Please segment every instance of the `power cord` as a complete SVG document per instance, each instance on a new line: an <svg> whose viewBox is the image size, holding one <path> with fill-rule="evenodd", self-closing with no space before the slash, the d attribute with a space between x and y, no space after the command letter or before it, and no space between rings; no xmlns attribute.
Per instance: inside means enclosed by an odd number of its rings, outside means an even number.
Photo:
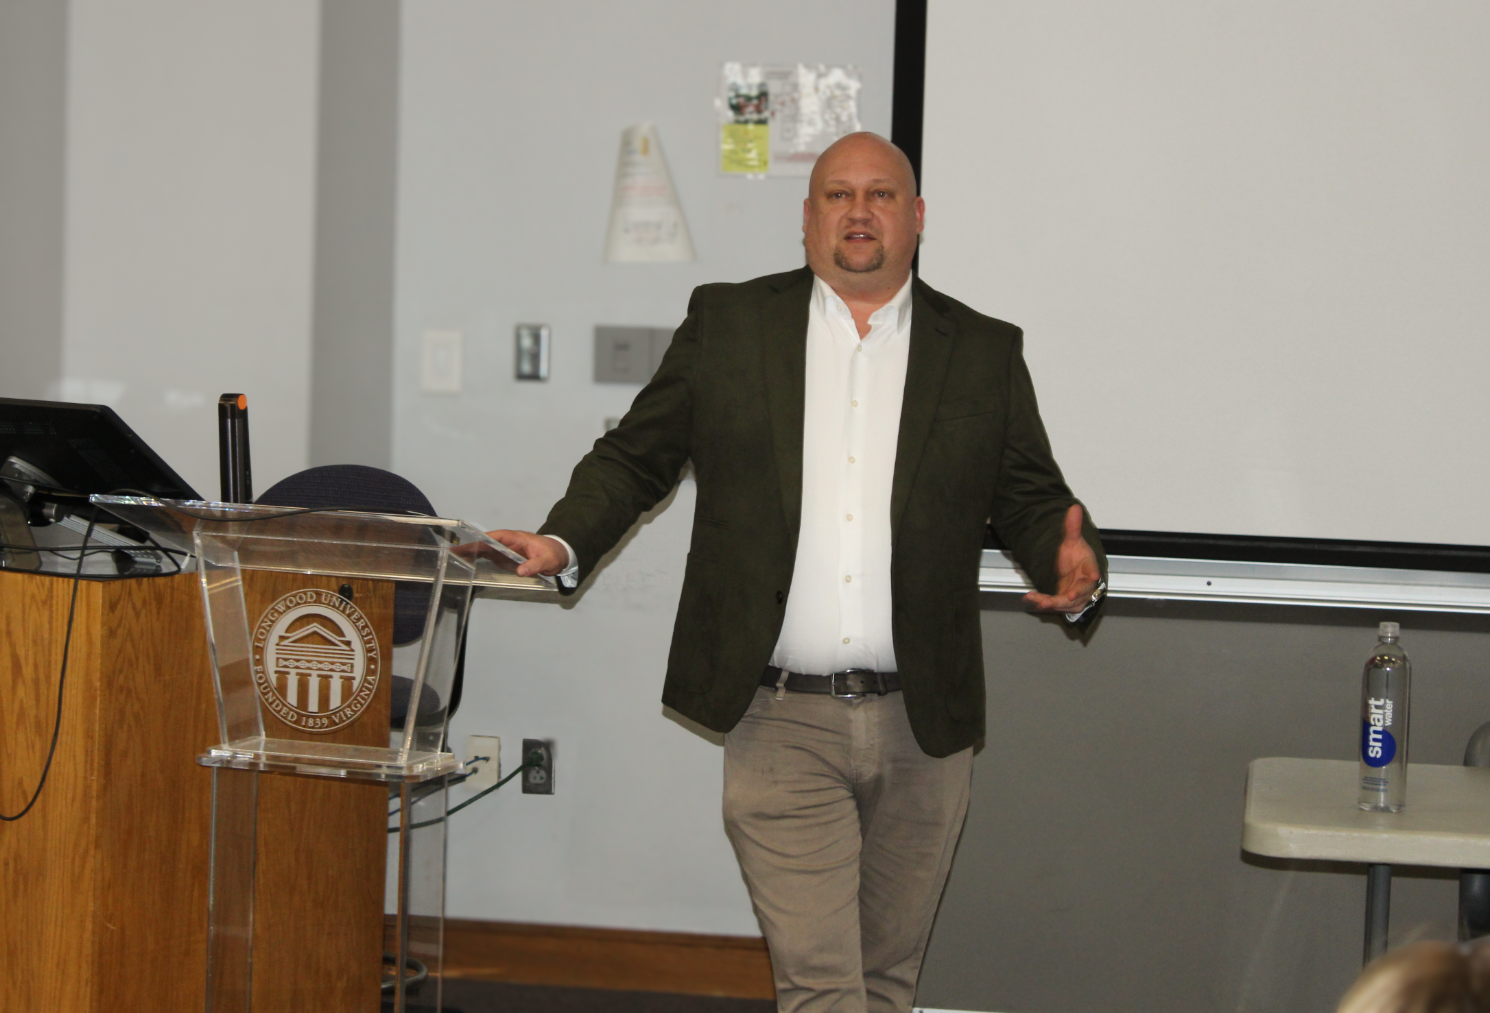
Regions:
<svg viewBox="0 0 1490 1013"><path fill-rule="evenodd" d="M347 507L288 507L275 514L262 514L253 516L223 517L210 514L194 512L178 505L173 505L173 509L183 515L197 520L230 523L249 523L283 519L304 514L339 512L359 512ZM390 509L375 511L379 513L424 517L432 516L422 512L408 509ZM257 504L263 506L270 506L278 509L277 505Z"/></svg>
<svg viewBox="0 0 1490 1013"><path fill-rule="evenodd" d="M77 566L74 574L58 685L56 711L53 731L46 761L34 793L23 809L15 815L0 814L0 821L15 822L25 817L37 802L47 782L59 738L63 707L65 683L70 652L70 645L74 622L76 602L89 541L97 520L97 509L92 514L79 552Z"/></svg>
<svg viewBox="0 0 1490 1013"><path fill-rule="evenodd" d="M543 754L537 750L532 750L521 766L495 784L448 810L445 817L412 824L407 828L411 830L433 826L500 788L530 768L541 766L543 762ZM441 786L427 791L411 801L416 803L445 786ZM473 775L468 773L451 780L452 784L459 784ZM389 834L398 833L401 828L397 826L387 828ZM401 810L397 807L389 813L390 817L398 814ZM482 756L474 759L487 759Z"/></svg>
<svg viewBox="0 0 1490 1013"><path fill-rule="evenodd" d="M84 545L40 546L28 544L0 542L0 549L33 551L50 553L65 561L71 561L75 558L66 553L79 552L79 563L87 555L110 554L121 551L141 551L147 548L143 543L139 549L129 549L121 546L109 545L90 546ZM175 576L183 571L182 560L189 559L191 554L182 550L171 549L161 545L150 535L146 535L150 540L149 547L171 561L174 568L170 571L157 574L119 574L127 579ZM113 579L113 575L100 575L100 579ZM29 572L19 570L15 572Z"/></svg>

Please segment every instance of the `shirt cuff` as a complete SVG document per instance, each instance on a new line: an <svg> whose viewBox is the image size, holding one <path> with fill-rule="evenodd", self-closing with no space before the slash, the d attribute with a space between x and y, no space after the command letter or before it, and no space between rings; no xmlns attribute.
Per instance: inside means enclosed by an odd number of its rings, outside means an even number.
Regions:
<svg viewBox="0 0 1490 1013"><path fill-rule="evenodd" d="M575 588L578 583L577 573L578 569L577 557L572 547L567 541L556 535L547 535L549 537L563 545L568 555L567 567L555 576L567 588Z"/></svg>
<svg viewBox="0 0 1490 1013"><path fill-rule="evenodd" d="M1068 623L1075 624L1080 624L1088 619L1105 598L1107 590L1107 580L1101 579L1099 584L1086 608L1076 614L1066 613L1065 618Z"/></svg>

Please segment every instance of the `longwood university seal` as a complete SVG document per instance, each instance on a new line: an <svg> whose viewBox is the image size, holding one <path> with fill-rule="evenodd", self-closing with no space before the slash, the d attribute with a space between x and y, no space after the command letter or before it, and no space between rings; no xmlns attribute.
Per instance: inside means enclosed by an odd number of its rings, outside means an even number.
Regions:
<svg viewBox="0 0 1490 1013"><path fill-rule="evenodd" d="M285 594L266 609L256 627L252 642L254 677L259 694L266 707L285 724L314 733L328 733L354 722L372 701L380 676L380 657L375 633L365 615L350 601L330 590L306 589Z"/></svg>

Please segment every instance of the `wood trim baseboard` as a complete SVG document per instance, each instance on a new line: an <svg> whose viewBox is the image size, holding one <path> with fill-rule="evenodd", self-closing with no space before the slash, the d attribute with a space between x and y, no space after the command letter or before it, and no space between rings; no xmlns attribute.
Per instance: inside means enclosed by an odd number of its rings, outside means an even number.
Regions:
<svg viewBox="0 0 1490 1013"><path fill-rule="evenodd" d="M653 991L741 998L773 999L775 994L766 941L757 937L722 936L454 919L445 920L444 970L447 977L479 980L634 991Z"/></svg>

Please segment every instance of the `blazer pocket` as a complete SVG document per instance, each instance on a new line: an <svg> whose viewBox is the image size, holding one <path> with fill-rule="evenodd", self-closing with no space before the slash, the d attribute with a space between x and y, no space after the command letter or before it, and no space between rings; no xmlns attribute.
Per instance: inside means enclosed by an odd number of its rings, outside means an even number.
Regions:
<svg viewBox="0 0 1490 1013"><path fill-rule="evenodd" d="M986 397L948 402L942 404L938 407L935 417L935 421L942 421L971 416L991 414L999 410L1001 406L999 398Z"/></svg>

